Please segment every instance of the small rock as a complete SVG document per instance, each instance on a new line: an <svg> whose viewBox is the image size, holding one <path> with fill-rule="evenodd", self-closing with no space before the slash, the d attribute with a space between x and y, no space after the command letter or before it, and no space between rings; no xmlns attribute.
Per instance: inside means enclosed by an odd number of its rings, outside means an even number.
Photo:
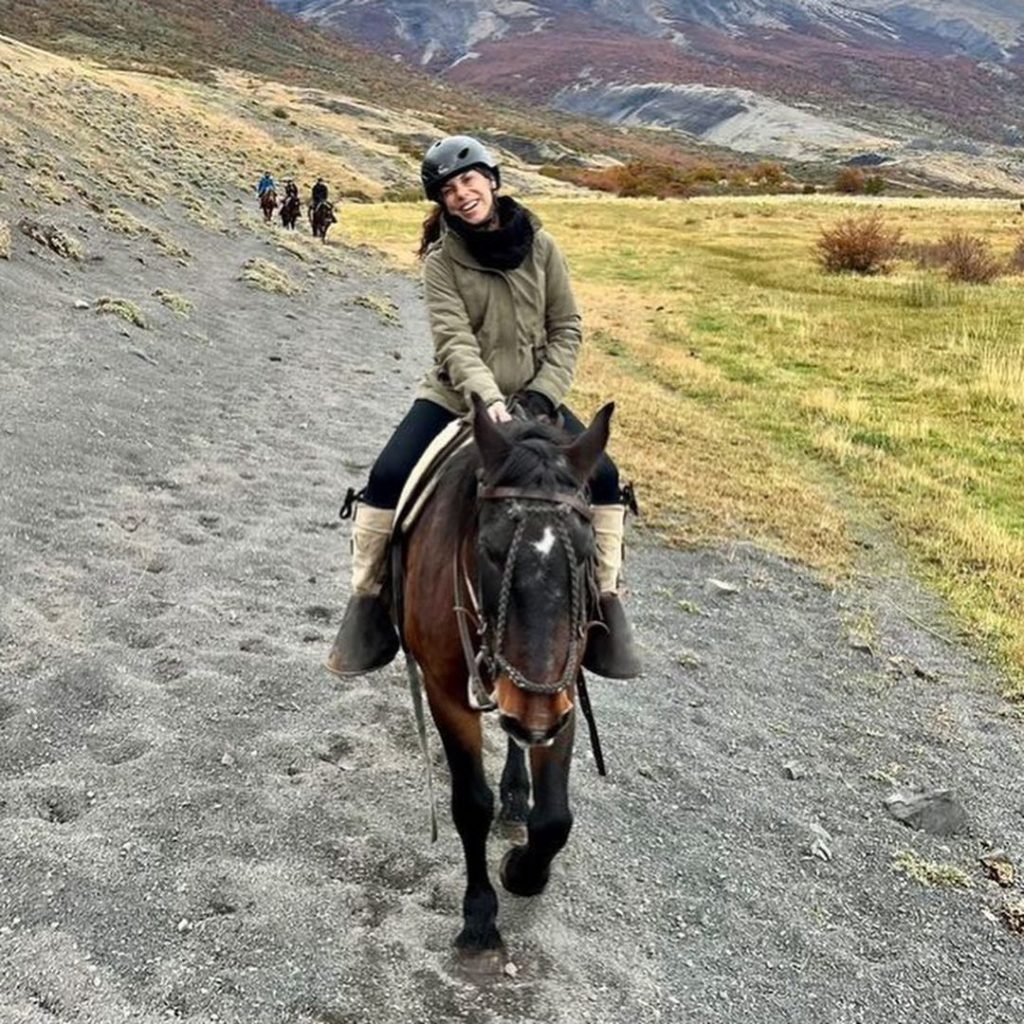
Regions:
<svg viewBox="0 0 1024 1024"><path fill-rule="evenodd" d="M729 582L715 578L708 578L706 582L709 588L717 593L725 595L735 594L739 592L739 587Z"/></svg>
<svg viewBox="0 0 1024 1024"><path fill-rule="evenodd" d="M834 840L828 835L828 831L822 825L814 824L811 827L811 832L814 837L806 850L810 855L826 862L833 858L833 852L831 852L831 843Z"/></svg>
<svg viewBox="0 0 1024 1024"><path fill-rule="evenodd" d="M221 764L226 767L233 767L237 764L235 758L230 753L226 752L225 753L220 760Z"/></svg>
<svg viewBox="0 0 1024 1024"><path fill-rule="evenodd" d="M967 829L967 815L963 808L955 799L949 790L937 789L918 794L896 792L885 799L884 804L890 815L909 827L936 835L955 835Z"/></svg>
<svg viewBox="0 0 1024 1024"><path fill-rule="evenodd" d="M853 650L870 654L873 654L873 648L870 642L864 638L854 637L849 642L849 647Z"/></svg>
<svg viewBox="0 0 1024 1024"><path fill-rule="evenodd" d="M813 837L807 849L809 855L829 863L833 858L833 853L831 848L832 838L826 829L816 822L809 827Z"/></svg>
<svg viewBox="0 0 1024 1024"><path fill-rule="evenodd" d="M799 762L795 760L789 760L783 764L783 771L784 777L790 780L799 780L806 776L806 768Z"/></svg>
<svg viewBox="0 0 1024 1024"><path fill-rule="evenodd" d="M1024 936L1024 900L1018 899L1005 898L999 910L1002 920L1008 929Z"/></svg>
<svg viewBox="0 0 1024 1024"><path fill-rule="evenodd" d="M73 305L75 309L84 310L91 308L89 301L79 299L74 301Z"/></svg>
<svg viewBox="0 0 1024 1024"><path fill-rule="evenodd" d="M192 923L187 918L183 918L178 922L177 931L183 934L192 930Z"/></svg>
<svg viewBox="0 0 1024 1024"><path fill-rule="evenodd" d="M503 970L506 975L511 978L517 977L519 970L517 966L513 962L509 961L504 966Z"/></svg>
<svg viewBox="0 0 1024 1024"><path fill-rule="evenodd" d="M983 856L979 859L988 877L998 883L1001 887L1008 888L1014 885L1015 879L1015 866L1006 853L1002 850L997 850Z"/></svg>

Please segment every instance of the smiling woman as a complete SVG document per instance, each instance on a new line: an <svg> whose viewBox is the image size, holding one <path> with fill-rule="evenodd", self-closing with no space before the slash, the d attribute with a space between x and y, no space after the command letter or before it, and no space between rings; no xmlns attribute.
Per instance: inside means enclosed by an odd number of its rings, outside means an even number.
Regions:
<svg viewBox="0 0 1024 1024"><path fill-rule="evenodd" d="M580 318L563 255L535 215L510 197L500 196L501 170L484 146L473 137L458 135L439 140L427 150L420 169L425 194L436 204L424 224L420 248L426 301L435 350L434 364L425 376L417 398L372 467L367 485L359 495L354 519L352 592L326 667L344 677L386 666L397 652L397 640L388 606L383 599L389 541L397 500L416 462L445 426L465 414L478 399L490 423L509 424L514 413L561 425L571 437L581 435L584 425L562 402L573 380L581 339ZM582 664L595 673L614 678L633 678L641 671L628 622L618 596L625 510L615 464L602 452L587 480L596 546L596 580L601 599L594 613L604 627L590 632Z"/></svg>

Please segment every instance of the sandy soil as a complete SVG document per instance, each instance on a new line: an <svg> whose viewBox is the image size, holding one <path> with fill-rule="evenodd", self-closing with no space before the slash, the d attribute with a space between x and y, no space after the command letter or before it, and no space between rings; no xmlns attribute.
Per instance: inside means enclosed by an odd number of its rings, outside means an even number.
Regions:
<svg viewBox="0 0 1024 1024"><path fill-rule="evenodd" d="M0 1022L187 1020L247 1024L459 1022L1006 1022L1024 1013L1024 939L1007 927L1007 901L1021 896L986 879L977 858L992 847L1024 851L1024 765L1020 721L998 697L999 679L958 640L937 601L917 589L878 544L863 577L841 592L752 547L673 553L639 532L629 562L630 602L648 667L640 682L591 684L612 775L600 780L581 736L572 786L577 825L544 896L526 902L503 897L500 922L517 974L480 987L460 976L449 946L458 927L463 868L457 837L443 810L440 842L429 844L423 774L401 668L343 685L320 667L346 597L348 552L335 512L346 485L357 482L408 403L429 351L416 283L387 274L369 255L333 246L331 264L292 257L260 226L213 234L187 224L170 208L144 211L192 253L180 262L146 240L103 230L83 212L53 215L93 260L66 261L13 229L11 259L0 266ZM968 833L943 838L913 831L888 816L882 801L896 788L950 787L969 813ZM251 288L238 275L251 258L272 259L306 290L292 297ZM929 885L892 869L901 852L961 869L969 886ZM145 330L94 308L101 295L134 300L150 324ZM160 303L153 289L171 289L195 304L187 318ZM12 193L0 194L0 217L15 225L22 214ZM503 744L495 730L489 745L496 768Z"/></svg>

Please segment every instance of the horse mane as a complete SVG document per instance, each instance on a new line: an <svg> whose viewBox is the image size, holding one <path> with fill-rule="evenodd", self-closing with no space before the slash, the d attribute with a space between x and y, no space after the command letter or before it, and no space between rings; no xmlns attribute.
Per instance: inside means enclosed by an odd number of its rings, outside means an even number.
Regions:
<svg viewBox="0 0 1024 1024"><path fill-rule="evenodd" d="M503 427L512 445L507 458L487 482L492 486L525 488L545 491L578 490L580 486L558 448L572 440L562 429L534 420L516 421ZM473 528L477 510L476 492L482 463L479 450L474 443L458 452L442 471L436 494L446 521L453 524L459 535L464 535Z"/></svg>

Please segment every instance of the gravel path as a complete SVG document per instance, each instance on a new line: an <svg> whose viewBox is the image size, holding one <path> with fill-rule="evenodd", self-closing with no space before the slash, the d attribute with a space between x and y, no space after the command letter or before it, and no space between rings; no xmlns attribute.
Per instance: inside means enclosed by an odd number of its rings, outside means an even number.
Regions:
<svg viewBox="0 0 1024 1024"><path fill-rule="evenodd" d="M1024 849L1024 758L1019 717L998 698L999 678L958 641L940 606L877 552L875 570L841 592L752 546L675 553L638 534L628 562L631 607L648 670L637 683L591 683L612 775L600 780L582 735L572 785L577 824L544 896L526 902L503 896L500 922L517 974L480 988L459 975L451 954L462 891L461 848L445 814L439 843L429 844L422 771L401 668L343 685L320 667L345 599L348 551L335 511L408 404L429 351L418 287L351 249L327 269L281 252L263 229L215 235L177 221L164 224L193 254L184 267L146 241L105 232L84 216L61 221L99 261L70 264L16 232L11 262L0 262L0 919L0 1022L195 1020L255 1024L390 1022L814 1022L1008 1022L1024 1015L1024 938L1009 927L1019 890L986 880L977 857L999 847L1016 860ZM949 788L967 811L968 830L950 837L914 831L890 817L882 801L895 790ZM243 263L270 257L307 288L294 298L253 289L237 279ZM151 323L146 331L83 307L105 294L134 300ZM196 308L184 319L152 296L157 287L187 296ZM947 884L924 884L928 862L946 866ZM488 744L496 768L504 744L495 727Z"/></svg>

